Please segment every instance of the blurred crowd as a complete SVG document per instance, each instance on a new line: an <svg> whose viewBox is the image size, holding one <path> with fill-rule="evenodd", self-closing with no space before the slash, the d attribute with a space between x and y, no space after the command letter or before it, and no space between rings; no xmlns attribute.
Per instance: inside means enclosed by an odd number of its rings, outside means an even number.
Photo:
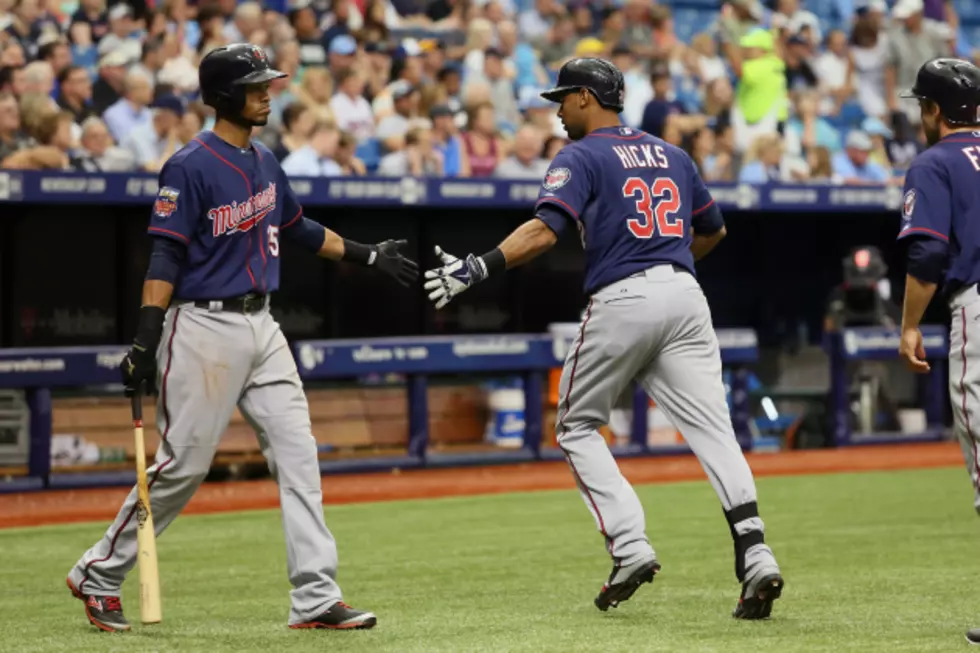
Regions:
<svg viewBox="0 0 980 653"><path fill-rule="evenodd" d="M290 76L273 82L270 124L255 131L293 176L429 176L540 179L567 139L553 106L539 97L565 61L574 56L604 56L625 72L626 92L622 121L687 149L708 181L868 184L901 183L903 171L923 145L916 104L898 99L898 91L911 85L921 62L956 51L958 18L950 2L935 0L853 0L849 19L829 25L798 0L730 0L707 12L710 19L681 37L674 22L675 5L636 0L301 0L286 4L208 0L56 3L52 0L0 0L0 167L114 172L159 170L169 156L214 122L212 112L199 102L197 63L212 48L237 41L264 46L273 65Z"/></svg>

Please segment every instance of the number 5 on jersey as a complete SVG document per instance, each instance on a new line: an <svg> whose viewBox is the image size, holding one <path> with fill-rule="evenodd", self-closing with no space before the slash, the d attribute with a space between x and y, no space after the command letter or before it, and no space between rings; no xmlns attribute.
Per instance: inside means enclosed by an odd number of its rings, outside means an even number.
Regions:
<svg viewBox="0 0 980 653"><path fill-rule="evenodd" d="M279 257L279 242L278 238L279 230L279 226L270 225L268 228L268 244L270 255L273 257Z"/></svg>
<svg viewBox="0 0 980 653"><path fill-rule="evenodd" d="M636 210L643 218L630 218L627 222L628 228L635 237L643 239L650 239L656 230L661 236L679 238L684 236L684 220L672 217L680 207L680 195L677 185L671 178L658 177L650 187L640 177L631 177L623 184L623 197L633 197L639 194L636 204ZM653 205L654 198L658 200Z"/></svg>

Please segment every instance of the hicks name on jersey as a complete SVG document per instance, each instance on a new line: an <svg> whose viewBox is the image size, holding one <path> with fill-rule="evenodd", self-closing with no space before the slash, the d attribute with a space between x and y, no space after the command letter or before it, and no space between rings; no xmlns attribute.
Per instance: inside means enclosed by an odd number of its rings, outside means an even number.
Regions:
<svg viewBox="0 0 980 653"><path fill-rule="evenodd" d="M267 215L275 209L276 203L276 183L270 183L268 188L260 191L242 203L234 202L209 210L207 215L213 224L213 236L217 237L229 233L239 232L243 233L249 231Z"/></svg>
<svg viewBox="0 0 980 653"><path fill-rule="evenodd" d="M625 169L644 168L660 168L665 169L669 167L669 163L661 145L641 144L639 145L617 145L612 147Z"/></svg>

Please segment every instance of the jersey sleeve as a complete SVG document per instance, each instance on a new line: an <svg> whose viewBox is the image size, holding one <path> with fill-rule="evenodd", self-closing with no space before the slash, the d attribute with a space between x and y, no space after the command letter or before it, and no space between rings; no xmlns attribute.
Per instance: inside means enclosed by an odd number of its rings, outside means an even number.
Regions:
<svg viewBox="0 0 980 653"><path fill-rule="evenodd" d="M181 162L168 162L161 171L159 178L159 190L153 205L148 231L152 236L165 237L179 241L186 245L190 243L198 222L201 218L201 186L195 182L192 171Z"/></svg>
<svg viewBox="0 0 980 653"><path fill-rule="evenodd" d="M280 175L279 184L280 190L279 195L279 199L282 203L282 221L280 229L284 230L294 226L299 223L303 213L303 209L290 184L287 176L284 171L280 167Z"/></svg>
<svg viewBox="0 0 980 653"><path fill-rule="evenodd" d="M721 212L693 163L689 158L689 165L692 177L692 195L691 224L696 234L710 235L716 233L725 225Z"/></svg>
<svg viewBox="0 0 980 653"><path fill-rule="evenodd" d="M555 157L544 178L535 207L535 213L541 206L550 205L556 207L578 222L590 197L592 189L592 177L588 169L574 152L566 148Z"/></svg>
<svg viewBox="0 0 980 653"><path fill-rule="evenodd" d="M902 213L902 224L898 239L914 236L926 237L948 242L952 220L951 201L951 191L948 176L938 165L928 163L917 165L913 164L906 176Z"/></svg>

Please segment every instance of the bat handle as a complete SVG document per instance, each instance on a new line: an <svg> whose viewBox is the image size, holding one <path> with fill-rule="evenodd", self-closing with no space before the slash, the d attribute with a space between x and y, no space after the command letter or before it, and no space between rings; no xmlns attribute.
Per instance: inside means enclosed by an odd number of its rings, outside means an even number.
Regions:
<svg viewBox="0 0 980 653"><path fill-rule="evenodd" d="M140 382L131 398L131 402L132 418L135 424L142 426L142 406L143 382Z"/></svg>

